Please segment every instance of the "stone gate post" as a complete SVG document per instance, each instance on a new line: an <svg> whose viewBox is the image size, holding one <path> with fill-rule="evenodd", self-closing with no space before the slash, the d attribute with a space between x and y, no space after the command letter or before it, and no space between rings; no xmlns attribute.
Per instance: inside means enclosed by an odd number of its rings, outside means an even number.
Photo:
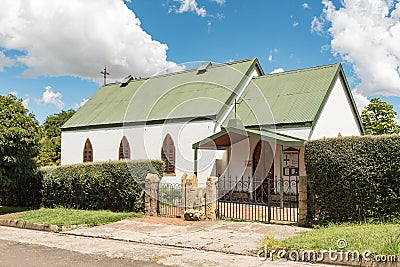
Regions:
<svg viewBox="0 0 400 267"><path fill-rule="evenodd" d="M159 207L159 193L160 181L161 181L160 177L156 174L148 173L145 179L145 215L148 216L156 216L158 215L160 210Z"/></svg>
<svg viewBox="0 0 400 267"><path fill-rule="evenodd" d="M205 191L206 199L206 218L212 220L216 220L217 218L218 209L217 205L218 195L217 187L218 181L218 177L208 177L206 183L206 187Z"/></svg>
<svg viewBox="0 0 400 267"><path fill-rule="evenodd" d="M299 177L298 190L298 201L299 209L298 224L300 225L304 225L306 224L307 210L307 177L305 176L301 176Z"/></svg>
<svg viewBox="0 0 400 267"><path fill-rule="evenodd" d="M197 202L198 186L198 180L196 175L194 174L188 174L184 173L181 179L182 196L182 200L183 212L187 209L193 209L195 206Z"/></svg>

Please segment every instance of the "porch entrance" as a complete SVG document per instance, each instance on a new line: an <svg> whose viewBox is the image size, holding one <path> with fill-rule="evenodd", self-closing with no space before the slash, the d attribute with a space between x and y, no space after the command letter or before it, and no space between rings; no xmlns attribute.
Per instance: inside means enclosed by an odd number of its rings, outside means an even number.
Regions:
<svg viewBox="0 0 400 267"><path fill-rule="evenodd" d="M304 140L276 133L266 129L247 129L225 128L219 132L193 145L195 152L195 175L197 172L197 149L210 149L214 150L227 149L247 138L258 142L253 150L248 152L250 157L245 161L245 165L242 173L246 173L246 168L252 166L251 175L245 176L237 176L229 171L229 166L236 170L241 161L229 162L227 170L218 180L218 194L217 205L219 217L241 220L267 222L298 222L298 172L288 172L288 175L284 174L283 147L295 147L304 146ZM275 174L274 167L274 151L275 145L278 149L279 167L279 172ZM235 153L242 153L240 150Z"/></svg>

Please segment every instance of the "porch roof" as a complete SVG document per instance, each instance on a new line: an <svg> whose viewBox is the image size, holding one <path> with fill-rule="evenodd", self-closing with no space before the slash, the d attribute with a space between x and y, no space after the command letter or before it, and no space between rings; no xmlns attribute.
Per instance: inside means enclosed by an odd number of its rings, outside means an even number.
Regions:
<svg viewBox="0 0 400 267"><path fill-rule="evenodd" d="M224 128L219 132L204 139L192 145L193 149L211 149L218 150L225 149L228 147L249 137L282 145L287 146L304 146L305 140L290 136L274 132L270 130L264 129L240 129L228 127L229 128Z"/></svg>

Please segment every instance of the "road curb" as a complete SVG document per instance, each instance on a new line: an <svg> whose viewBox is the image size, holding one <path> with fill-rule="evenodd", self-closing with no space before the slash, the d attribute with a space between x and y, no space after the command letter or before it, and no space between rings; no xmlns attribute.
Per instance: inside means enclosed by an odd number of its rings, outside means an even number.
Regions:
<svg viewBox="0 0 400 267"><path fill-rule="evenodd" d="M25 229L42 231L51 232L59 232L68 231L76 229L80 227L85 227L88 225L80 225L62 226L60 227L56 225L46 225L32 222L20 221L16 220L0 219L0 226L5 226L18 228Z"/></svg>

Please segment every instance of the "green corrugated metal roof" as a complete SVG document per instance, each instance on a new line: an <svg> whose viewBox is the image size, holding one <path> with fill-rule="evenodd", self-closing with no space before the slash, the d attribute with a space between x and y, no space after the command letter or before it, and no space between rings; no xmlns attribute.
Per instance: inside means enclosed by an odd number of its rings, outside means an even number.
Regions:
<svg viewBox="0 0 400 267"><path fill-rule="evenodd" d="M237 109L238 116L243 122L245 126L255 125L278 124L312 123L316 119L321 108L326 98L332 87L336 77L341 69L340 64L333 64L324 66L272 74L253 78L253 84L249 85L239 102ZM233 114L229 116L232 118Z"/></svg>
<svg viewBox="0 0 400 267"><path fill-rule="evenodd" d="M232 62L209 67L205 73L199 74L196 69L182 72L156 76L145 79L133 80L124 87L120 87L121 83L108 84L100 88L74 116L63 125L63 129L118 124L128 122L144 122L178 118L197 117L215 117L225 109L233 92L249 73L253 66L258 65L258 59L253 58L246 60Z"/></svg>
<svg viewBox="0 0 400 267"><path fill-rule="evenodd" d="M241 129L229 127L228 128L224 128L219 132L204 139L192 145L193 148L206 149L217 149L218 145L214 141L223 136L232 133L238 134L245 137L252 137L257 139L274 143L281 145L288 146L304 146L305 140L278 133L265 129ZM238 139L239 141L244 139Z"/></svg>

